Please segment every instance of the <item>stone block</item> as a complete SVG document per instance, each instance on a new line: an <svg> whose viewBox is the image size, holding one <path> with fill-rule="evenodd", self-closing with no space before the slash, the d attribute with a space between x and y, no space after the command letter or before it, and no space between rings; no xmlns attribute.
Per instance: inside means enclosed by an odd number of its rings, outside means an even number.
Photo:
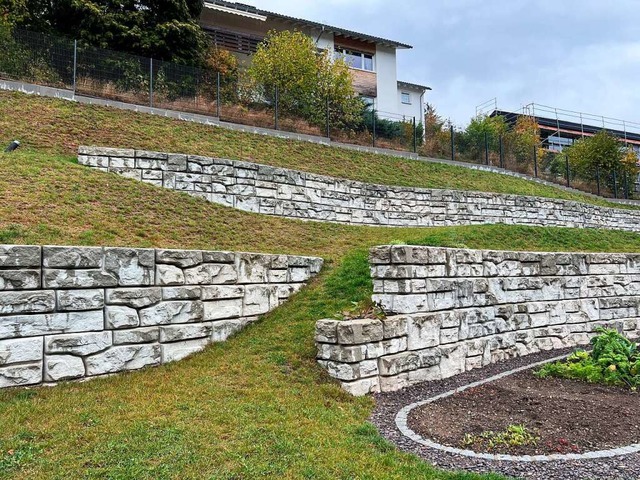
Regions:
<svg viewBox="0 0 640 480"><path fill-rule="evenodd" d="M212 323L212 329L211 342L217 343L226 341L231 337L239 332L258 319L254 317L245 317L236 319L216 321Z"/></svg>
<svg viewBox="0 0 640 480"><path fill-rule="evenodd" d="M43 355L43 341L42 337L37 337L33 338L4 340L0 340L0 367L2 367L13 364L42 361Z"/></svg>
<svg viewBox="0 0 640 480"><path fill-rule="evenodd" d="M192 268L185 269L185 282L189 285L201 285L224 284L234 284L238 282L238 275L233 265L225 264L203 264Z"/></svg>
<svg viewBox="0 0 640 480"><path fill-rule="evenodd" d="M202 286L202 300L207 301L227 299L239 299L245 297L245 286L233 285L216 285L212 286Z"/></svg>
<svg viewBox="0 0 640 480"><path fill-rule="evenodd" d="M427 314L408 317L408 346L409 350L418 350L434 347L440 345L440 332L442 319L441 315L435 314Z"/></svg>
<svg viewBox="0 0 640 480"><path fill-rule="evenodd" d="M43 376L43 362L42 361L35 363L12 365L5 367L0 367L0 388L22 387L32 385L36 385L42 382Z"/></svg>
<svg viewBox="0 0 640 480"><path fill-rule="evenodd" d="M236 256L237 273L238 271L237 283L242 284L255 284L268 282L268 274L272 260L267 256L255 254L240 254Z"/></svg>
<svg viewBox="0 0 640 480"><path fill-rule="evenodd" d="M212 325L210 322L204 323L181 325L164 326L160 327L160 342L163 343L175 342L203 338L209 338L212 333Z"/></svg>
<svg viewBox="0 0 640 480"><path fill-rule="evenodd" d="M57 298L57 307L58 311L77 311L96 310L104 307L104 290L92 289L90 290L60 290L56 292Z"/></svg>
<svg viewBox="0 0 640 480"><path fill-rule="evenodd" d="M235 318L243 316L243 299L224 299L226 300L210 301L203 302L204 308L204 321L210 321Z"/></svg>
<svg viewBox="0 0 640 480"><path fill-rule="evenodd" d="M41 291L12 291L0 292L0 315L10 315L26 313L42 313L53 312L55 308L55 292L51 290Z"/></svg>
<svg viewBox="0 0 640 480"><path fill-rule="evenodd" d="M323 343L338 343L337 327L340 322L338 320L328 319L324 319L316 321L315 332L315 341Z"/></svg>
<svg viewBox="0 0 640 480"><path fill-rule="evenodd" d="M54 270L48 269L44 269L43 288L69 289L114 287L118 285L118 279L111 274L103 270L95 269L78 270L74 269L58 269Z"/></svg>
<svg viewBox="0 0 640 480"><path fill-rule="evenodd" d="M138 327L140 323L139 315L137 310L133 308L125 306L107 306L105 309L105 328L109 330L125 329Z"/></svg>
<svg viewBox="0 0 640 480"><path fill-rule="evenodd" d="M0 270L0 291L5 290L28 290L40 288L40 270L32 270L22 269L20 270Z"/></svg>
<svg viewBox="0 0 640 480"><path fill-rule="evenodd" d="M203 251L177 250L156 250L156 262L159 264L164 264L173 265L182 268L192 267L203 263Z"/></svg>
<svg viewBox="0 0 640 480"><path fill-rule="evenodd" d="M108 349L112 344L112 334L108 331L103 332L91 333L83 333L64 335L45 336L45 354L65 354L77 356L85 356L94 354Z"/></svg>
<svg viewBox="0 0 640 480"><path fill-rule="evenodd" d="M105 257L104 270L117 278L117 286L147 286L155 284L154 283L155 251L150 249L112 248L104 248Z"/></svg>
<svg viewBox="0 0 640 480"><path fill-rule="evenodd" d="M45 268L64 269L100 269L103 265L103 249L100 247L72 247L50 246L45 246L43 249L43 265Z"/></svg>
<svg viewBox="0 0 640 480"><path fill-rule="evenodd" d="M82 359L78 357L69 355L46 355L44 365L44 382L57 382L78 379L85 376L85 367Z"/></svg>
<svg viewBox="0 0 640 480"><path fill-rule="evenodd" d="M41 264L41 247L37 246L5 245L0 245L0 268L10 268L14 267L23 268L40 268Z"/></svg>
<svg viewBox="0 0 640 480"><path fill-rule="evenodd" d="M318 360L318 363L324 367L329 373L331 377L344 381L352 381L370 377L377 376L379 372L378 369L378 364L376 360L368 360L353 364L340 363L331 361Z"/></svg>
<svg viewBox="0 0 640 480"><path fill-rule="evenodd" d="M191 286L177 286L173 287L166 287L162 288L162 296L163 300L187 300L200 299L203 294L201 287Z"/></svg>
<svg viewBox="0 0 640 480"><path fill-rule="evenodd" d="M147 288L125 288L111 289L107 290L106 299L108 305L120 305L129 306L133 308L142 308L159 303L162 299L162 289L159 287L151 287Z"/></svg>
<svg viewBox="0 0 640 480"><path fill-rule="evenodd" d="M161 362L161 356L160 345L135 345L115 346L101 353L86 358L85 362L87 376L92 376L108 374L120 372L128 370L135 370L150 366L159 365Z"/></svg>
<svg viewBox="0 0 640 480"><path fill-rule="evenodd" d="M168 286L185 285L185 276L182 269L172 265L156 265L156 284L162 286Z"/></svg>
<svg viewBox="0 0 640 480"><path fill-rule="evenodd" d="M142 328L138 328L123 330L117 330L113 332L113 345L119 345L141 344L150 343L158 343L160 336L159 327L146 327Z"/></svg>
<svg viewBox="0 0 640 480"><path fill-rule="evenodd" d="M232 252L222 251L202 251L203 261L206 263L229 264L234 264L236 257L236 253Z"/></svg>
<svg viewBox="0 0 640 480"><path fill-rule="evenodd" d="M154 306L143 309L139 312L141 326L150 326L202 322L204 317L204 312L203 303L199 301L166 301Z"/></svg>
<svg viewBox="0 0 640 480"><path fill-rule="evenodd" d="M381 390L380 384L379 377L372 377L349 382L341 382L341 386L343 390L352 395L357 397L366 395L374 393L379 393Z"/></svg>
<svg viewBox="0 0 640 480"><path fill-rule="evenodd" d="M380 320L366 319L361 320L354 320L339 322L337 326L338 343L345 345L351 345L369 343L380 341L384 339L383 330L383 325Z"/></svg>
<svg viewBox="0 0 640 480"><path fill-rule="evenodd" d="M273 286L253 285L247 285L245 288L245 292L243 308L243 315L248 316L253 316L265 314L277 306L277 299L276 290Z"/></svg>
<svg viewBox="0 0 640 480"><path fill-rule="evenodd" d="M408 318L401 316L397 316L395 317L389 317L382 320L383 326L383 337L387 339L404 336L406 336L408 332Z"/></svg>
<svg viewBox="0 0 640 480"><path fill-rule="evenodd" d="M201 339L190 340L181 342L162 344L161 347L162 363L168 363L181 360L191 355L199 352L205 349L209 342L209 338L199 338Z"/></svg>
<svg viewBox="0 0 640 480"><path fill-rule="evenodd" d="M0 319L0 339L7 338L15 338L79 332L101 331L104 327L103 310L99 311L60 313L28 315L7 316Z"/></svg>

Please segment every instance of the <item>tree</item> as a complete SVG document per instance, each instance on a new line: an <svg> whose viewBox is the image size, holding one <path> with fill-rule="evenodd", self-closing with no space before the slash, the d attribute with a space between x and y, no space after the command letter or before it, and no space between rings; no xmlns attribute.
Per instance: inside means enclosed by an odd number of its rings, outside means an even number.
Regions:
<svg viewBox="0 0 640 480"><path fill-rule="evenodd" d="M424 124L425 126L425 139L424 144L421 150L421 154L428 156L437 158L450 156L450 139L448 130L446 127L446 123L437 112L433 105L426 104Z"/></svg>
<svg viewBox="0 0 640 480"><path fill-rule="evenodd" d="M503 117L499 116L491 117L484 115L473 118L463 133L462 138L464 148L463 152L468 154L473 161L478 161L485 155L485 137L488 142L490 151L497 151L499 148L499 138L507 132L508 127Z"/></svg>
<svg viewBox="0 0 640 480"><path fill-rule="evenodd" d="M197 22L203 7L203 0L55 0L0 0L0 12L4 12L10 22L17 27L74 38L85 44L173 62L195 65L204 65L209 39Z"/></svg>
<svg viewBox="0 0 640 480"><path fill-rule="evenodd" d="M333 126L345 128L350 122L358 122L364 106L354 90L351 75L345 62L341 59L333 59L330 51L319 52L312 38L298 31L272 31L258 48L248 72L251 78L261 87L263 97L269 101L274 102L277 91L280 112L302 117L316 124L325 124L328 102Z"/></svg>

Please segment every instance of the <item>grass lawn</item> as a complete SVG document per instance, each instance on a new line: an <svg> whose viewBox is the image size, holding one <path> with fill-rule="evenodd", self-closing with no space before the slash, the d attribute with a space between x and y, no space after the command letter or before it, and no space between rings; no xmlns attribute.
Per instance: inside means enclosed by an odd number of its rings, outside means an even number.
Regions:
<svg viewBox="0 0 640 480"><path fill-rule="evenodd" d="M0 391L0 478L23 479L254 479L259 478L310 479L495 479L499 477L442 472L409 455L401 453L382 439L367 421L372 408L371 398L350 398L315 364L314 322L367 300L372 293L366 253L369 246L401 241L422 244L459 247L561 251L640 251L640 236L627 232L500 226L417 229L358 227L294 221L239 212L173 192L83 168L46 149L42 152L0 156L0 243L70 244L225 249L321 255L328 260L324 272L292 300L226 343L213 346L185 361L152 369L53 388Z"/></svg>
<svg viewBox="0 0 640 480"><path fill-rule="evenodd" d="M156 150L246 160L277 166L373 183L430 188L448 188L558 198L623 208L638 208L631 205L621 205L569 192L513 177L436 163L427 163L330 147L303 142L243 133L144 114L17 93L0 91L0 145L5 145L15 138L23 143L23 148L37 155L44 153L55 154L67 159L76 158L78 145L92 145Z"/></svg>

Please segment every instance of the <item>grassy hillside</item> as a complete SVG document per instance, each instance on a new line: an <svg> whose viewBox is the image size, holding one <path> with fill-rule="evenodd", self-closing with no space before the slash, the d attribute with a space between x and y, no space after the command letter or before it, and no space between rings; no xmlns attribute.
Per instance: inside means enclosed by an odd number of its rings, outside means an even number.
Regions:
<svg viewBox="0 0 640 480"><path fill-rule="evenodd" d="M313 333L315 322L366 300L371 294L366 249L372 245L403 241L422 244L479 248L543 250L640 251L640 236L624 232L497 226L425 229L398 229L343 226L285 220L235 211L180 194L80 167L66 160L65 149L50 138L51 145L42 151L0 156L0 242L230 249L322 255L330 261L321 276L284 306L224 344L216 345L185 361L145 371L44 389L0 391L0 478L23 479L107 478L112 479L433 479L466 480L495 477L441 472L409 455L402 454L383 440L367 421L373 400L348 396L316 366Z"/></svg>
<svg viewBox="0 0 640 480"><path fill-rule="evenodd" d="M566 199L611 206L610 202L564 191L516 178L435 163L426 163L323 146L309 143L249 134L103 107L83 105L65 101L0 91L0 145L7 144L10 140L19 139L27 150L59 155L65 158L75 158L78 145L137 148L195 154L254 161L261 163L374 183L432 188L447 188L527 195Z"/></svg>

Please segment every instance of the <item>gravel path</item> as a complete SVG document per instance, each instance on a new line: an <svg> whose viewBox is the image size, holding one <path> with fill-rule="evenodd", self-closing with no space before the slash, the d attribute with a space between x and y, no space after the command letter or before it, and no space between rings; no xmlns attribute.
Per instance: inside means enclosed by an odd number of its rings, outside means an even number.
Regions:
<svg viewBox="0 0 640 480"><path fill-rule="evenodd" d="M428 462L442 469L463 470L480 473L494 472L521 479L548 480L640 480L640 453L606 459L550 462L497 462L451 454L421 445L402 435L397 428L395 422L396 415L403 407L419 401L513 369L571 352L573 348L565 351L553 351L514 359L444 380L417 385L398 392L374 395L376 406L370 420L378 429L384 437L398 446L401 450L416 454Z"/></svg>

